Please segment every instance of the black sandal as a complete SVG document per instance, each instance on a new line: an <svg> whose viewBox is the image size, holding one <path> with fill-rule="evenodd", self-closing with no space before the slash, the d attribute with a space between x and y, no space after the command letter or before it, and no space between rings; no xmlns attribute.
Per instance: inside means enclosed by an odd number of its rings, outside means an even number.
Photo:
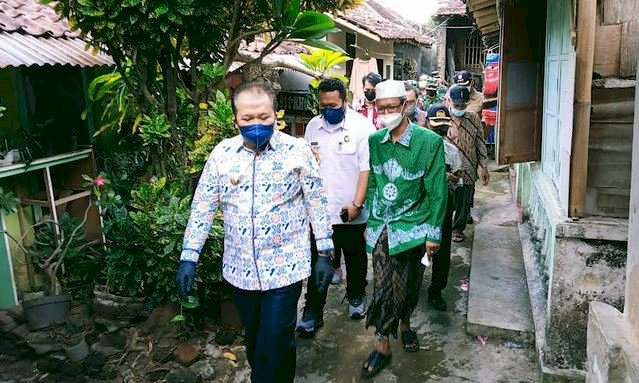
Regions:
<svg viewBox="0 0 639 383"><path fill-rule="evenodd" d="M371 378L378 374L384 368L391 363L392 359L392 354L385 355L375 349L369 356L367 360L362 367L362 377L367 378ZM368 369L372 366L372 370Z"/></svg>
<svg viewBox="0 0 639 383"><path fill-rule="evenodd" d="M403 348L405 352L415 352L419 351L419 341L416 332L412 330L401 331L401 337Z"/></svg>

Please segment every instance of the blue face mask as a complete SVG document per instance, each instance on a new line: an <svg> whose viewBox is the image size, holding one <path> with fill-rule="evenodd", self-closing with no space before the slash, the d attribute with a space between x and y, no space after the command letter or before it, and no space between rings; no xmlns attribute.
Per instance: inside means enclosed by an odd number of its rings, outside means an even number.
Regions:
<svg viewBox="0 0 639 383"><path fill-rule="evenodd" d="M463 117L466 112L466 110L460 110L453 107L451 107L450 110L453 115L457 117Z"/></svg>
<svg viewBox="0 0 639 383"><path fill-rule="evenodd" d="M267 125L261 124L254 124L246 126L240 127L241 134L246 141L251 144L258 148L262 148L268 143L274 132L274 124Z"/></svg>
<svg viewBox="0 0 639 383"><path fill-rule="evenodd" d="M321 114L328 123L332 125L336 124L340 122L344 119L345 109L342 107L335 108L325 107L320 110Z"/></svg>

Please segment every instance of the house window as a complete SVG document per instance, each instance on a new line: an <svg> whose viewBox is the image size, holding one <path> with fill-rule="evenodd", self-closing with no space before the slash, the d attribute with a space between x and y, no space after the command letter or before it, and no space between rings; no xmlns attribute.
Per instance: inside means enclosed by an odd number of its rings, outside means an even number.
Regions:
<svg viewBox="0 0 639 383"><path fill-rule="evenodd" d="M483 46L481 40L480 33L477 31L473 31L468 36L465 41L464 48L464 52L463 65L464 69L474 73L478 73L482 72L483 68L482 64L485 58L485 54L483 51Z"/></svg>
<svg viewBox="0 0 639 383"><path fill-rule="evenodd" d="M396 80L403 80L403 59L404 57L403 52L400 52L396 51L395 54L393 62L393 79ZM387 73L387 77L389 77L389 73Z"/></svg>

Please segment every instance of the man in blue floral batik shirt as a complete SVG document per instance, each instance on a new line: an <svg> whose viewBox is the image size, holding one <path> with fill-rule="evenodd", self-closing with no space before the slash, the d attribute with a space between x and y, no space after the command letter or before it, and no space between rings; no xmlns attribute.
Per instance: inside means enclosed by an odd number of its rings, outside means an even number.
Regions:
<svg viewBox="0 0 639 383"><path fill-rule="evenodd" d="M328 213L328 202L319 167L309 146L302 140L274 130L277 106L275 93L267 83L253 82L240 85L234 92L232 102L235 123L241 134L224 140L213 149L201 176L193 201L191 214L185 233L177 279L180 296L186 297L195 279L195 266L218 207L223 214L225 235L224 239L223 276L232 286L232 295L244 327L248 361L252 368L251 379L253 383L285 383L294 381L296 364L295 326L297 318L297 303L302 290L302 281L309 276L313 277L318 290L325 290L330 283L333 272L332 262L333 248L331 223ZM310 231L312 226L318 258L311 276Z"/></svg>

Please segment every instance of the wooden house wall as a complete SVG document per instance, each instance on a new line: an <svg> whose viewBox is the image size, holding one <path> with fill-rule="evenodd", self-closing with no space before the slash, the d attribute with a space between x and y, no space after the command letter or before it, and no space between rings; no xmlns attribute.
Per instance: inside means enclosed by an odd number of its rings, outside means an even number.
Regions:
<svg viewBox="0 0 639 383"><path fill-rule="evenodd" d="M635 86L633 82L627 82L626 88L617 88L597 87L593 89L591 123L589 145L587 196L587 210L588 214L628 218L631 171ZM598 7L595 52L595 78L614 79L635 79L637 67L637 51L639 44L639 2L635 0L598 0ZM604 81L599 84L611 83Z"/></svg>
<svg viewBox="0 0 639 383"><path fill-rule="evenodd" d="M595 66L594 71L603 77L635 78L637 68L637 56L639 45L639 2L635 0L598 0L597 24L595 50Z"/></svg>
<svg viewBox="0 0 639 383"><path fill-rule="evenodd" d="M587 199L586 207L588 214L627 218L629 204L631 172L634 108L634 88L618 88L616 89L593 89L593 100L589 144Z"/></svg>

